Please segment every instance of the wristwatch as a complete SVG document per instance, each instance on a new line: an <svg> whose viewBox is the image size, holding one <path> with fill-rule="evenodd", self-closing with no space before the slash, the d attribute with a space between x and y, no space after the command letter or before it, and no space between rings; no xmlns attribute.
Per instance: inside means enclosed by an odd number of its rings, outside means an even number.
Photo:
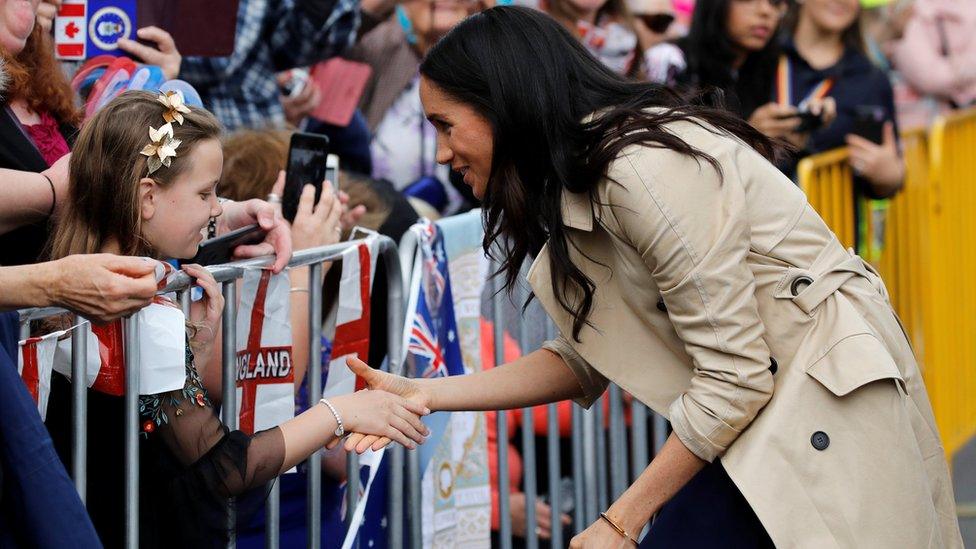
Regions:
<svg viewBox="0 0 976 549"><path fill-rule="evenodd" d="M319 401L328 407L334 416L337 422L337 427L334 432L335 436L340 438L344 436L345 432L343 422L338 412L334 406L327 400L327 399L323 398Z"/></svg>

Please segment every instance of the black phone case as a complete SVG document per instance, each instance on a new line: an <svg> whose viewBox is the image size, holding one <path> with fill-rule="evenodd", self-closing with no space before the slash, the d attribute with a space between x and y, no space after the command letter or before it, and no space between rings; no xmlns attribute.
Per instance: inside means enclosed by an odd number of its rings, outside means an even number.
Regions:
<svg viewBox="0 0 976 549"><path fill-rule="evenodd" d="M315 199L316 204L321 196L322 188L322 181L325 176L327 159L329 151L329 141L326 136L317 134L294 133L291 138L286 169L286 181L282 199L282 211L284 218L290 222L294 220L302 190L305 184L311 184L316 188ZM314 151L321 156L321 164L316 164L314 176L304 177L293 169L293 156L295 150Z"/></svg>
<svg viewBox="0 0 976 549"><path fill-rule="evenodd" d="M264 232L259 226L254 224L202 242L196 255L186 263L197 264L203 266L216 265L230 262L233 249L240 245L245 244L257 243L263 238Z"/></svg>

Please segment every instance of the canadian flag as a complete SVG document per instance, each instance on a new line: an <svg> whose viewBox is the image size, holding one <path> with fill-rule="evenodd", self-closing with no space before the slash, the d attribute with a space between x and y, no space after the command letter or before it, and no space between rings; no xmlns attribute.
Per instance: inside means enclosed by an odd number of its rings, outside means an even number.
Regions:
<svg viewBox="0 0 976 549"><path fill-rule="evenodd" d="M237 374L237 405L240 430L248 434L274 427L294 417L294 371L292 359L292 339L290 315L290 284L287 271L274 276L270 270L249 269L243 274L242 295L236 324Z"/></svg>
<svg viewBox="0 0 976 549"><path fill-rule="evenodd" d="M55 351L58 339L66 333L65 331L57 331L41 337L33 337L19 342L19 351L18 372L37 405L42 421L46 416L46 410L50 391Z"/></svg>
<svg viewBox="0 0 976 549"><path fill-rule="evenodd" d="M60 7L54 22L55 32L55 49L57 58L65 60L84 60L86 56L87 28L87 0L64 0Z"/></svg>
<svg viewBox="0 0 976 549"><path fill-rule="evenodd" d="M335 335L333 339L333 348L327 374L323 396L328 397L351 393L365 387L364 381L356 377L346 365L346 357L354 356L366 361L369 352L370 322L370 298L372 281L375 271L376 237L369 237L362 243L343 252Z"/></svg>

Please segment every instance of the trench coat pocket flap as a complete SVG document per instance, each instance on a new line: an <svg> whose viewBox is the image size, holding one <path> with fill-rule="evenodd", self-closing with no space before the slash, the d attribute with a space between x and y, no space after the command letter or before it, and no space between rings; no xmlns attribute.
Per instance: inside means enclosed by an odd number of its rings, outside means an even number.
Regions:
<svg viewBox="0 0 976 549"><path fill-rule="evenodd" d="M807 373L835 395L841 397L846 395L865 385L878 380L889 379L895 380L903 393L907 395L907 387L903 377L887 349L872 333L862 333L849 336L835 343L825 354L806 369Z"/></svg>

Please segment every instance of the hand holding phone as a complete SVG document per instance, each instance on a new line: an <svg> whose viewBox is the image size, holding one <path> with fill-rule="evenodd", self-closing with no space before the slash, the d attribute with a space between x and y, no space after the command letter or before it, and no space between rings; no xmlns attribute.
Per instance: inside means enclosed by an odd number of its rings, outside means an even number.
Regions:
<svg viewBox="0 0 976 549"><path fill-rule="evenodd" d="M202 266L221 264L230 262L235 248L241 245L252 244L262 241L265 233L258 224L253 224L204 241L199 247L198 252L188 263L198 264Z"/></svg>

